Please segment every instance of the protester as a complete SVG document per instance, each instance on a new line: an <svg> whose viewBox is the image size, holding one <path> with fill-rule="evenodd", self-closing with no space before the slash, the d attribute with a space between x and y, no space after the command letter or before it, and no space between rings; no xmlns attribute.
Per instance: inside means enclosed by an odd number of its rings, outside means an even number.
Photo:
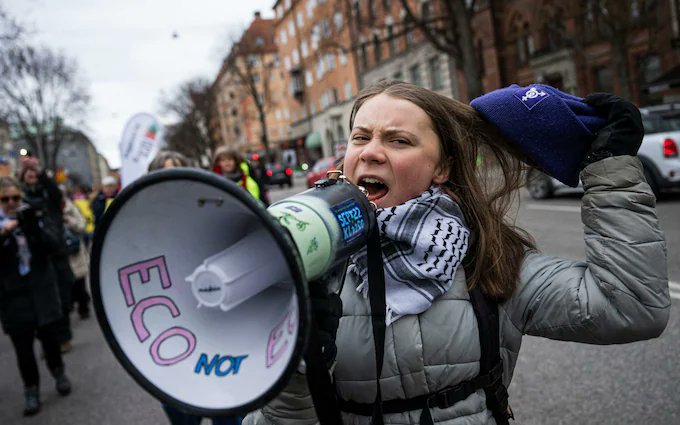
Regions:
<svg viewBox="0 0 680 425"><path fill-rule="evenodd" d="M72 386L66 375L60 349L60 321L63 311L60 300L56 272L50 256L61 249L61 229L52 222L43 218L41 212L22 203L23 196L18 182L10 177L0 177L0 320L4 332L9 335L14 348L20 373L24 384L25 400L24 416L37 414L41 407L39 391L39 371L33 347L34 338L38 338L41 342L48 368L56 381L56 389L60 395L69 395Z"/></svg>
<svg viewBox="0 0 680 425"><path fill-rule="evenodd" d="M367 270L377 262L368 263L366 248L351 256L340 295L328 295L324 308L314 307L326 362L331 368L338 400L347 424L505 424L512 413L504 403L524 334L592 344L617 344L658 337L668 322L670 303L667 281L665 242L656 217L655 200L636 155L644 133L639 112L630 102L608 94L590 95L584 102L546 86L508 87L475 100L472 107L411 84L383 82L362 90L355 102L350 119L351 133L342 169L349 180L367 189L369 200L375 203L384 259L385 308L371 310L371 290ZM531 238L505 217L523 177L521 159L530 161L571 184L580 174L584 188L582 217L585 228L586 258L583 262L540 254ZM275 400L245 418L245 424L313 424L317 419L306 380L301 368ZM496 365L480 376L480 371L494 354L499 356ZM481 151L486 164L478 168L475 160ZM498 327L496 338L488 338L488 329ZM473 311L480 306L488 307L487 313ZM385 340L375 348L376 336Z"/></svg>
<svg viewBox="0 0 680 425"><path fill-rule="evenodd" d="M249 192L255 199L260 199L266 206L268 203L261 186L251 175L249 166L236 151L230 150L226 147L221 147L216 150L213 160L213 171L218 174L239 185Z"/></svg>
<svg viewBox="0 0 680 425"><path fill-rule="evenodd" d="M188 167L189 163L188 159L183 155L181 153L169 150L163 150L158 152L154 159L151 162L148 167L148 171L154 171L154 170L171 168L180 167Z"/></svg>
<svg viewBox="0 0 680 425"><path fill-rule="evenodd" d="M83 237L86 248L89 250L93 235L95 226L94 217L91 206L91 202L88 195L90 191L80 184L74 185L72 190L71 199L74 204L79 210L81 214L86 220L86 225Z"/></svg>
<svg viewBox="0 0 680 425"><path fill-rule="evenodd" d="M61 231L61 249L52 254L51 259L56 271L57 280L63 313L60 320L61 338L61 352L67 352L71 350L72 331L70 320L70 314L71 296L75 279L70 267L68 247L65 242L66 231L64 226L62 209L63 195L57 184L41 167L37 158L22 155L20 165L20 178L23 188L25 202L37 211L41 211L44 215L44 221L49 221Z"/></svg>
<svg viewBox="0 0 680 425"><path fill-rule="evenodd" d="M89 318L90 314L90 304L91 298L87 288L86 278L89 271L89 256L84 238L86 231L87 222L76 205L69 199L65 195L63 210L64 223L66 228L66 240L69 253L69 264L75 279L72 289L71 303L68 308L70 312L77 303L77 309L79 316L83 320Z"/></svg>
<svg viewBox="0 0 680 425"><path fill-rule="evenodd" d="M104 213L117 194L118 187L118 183L113 176L107 176L102 179L102 188L95 196L91 203L91 209L94 216L95 224L95 228L99 225Z"/></svg>
<svg viewBox="0 0 680 425"><path fill-rule="evenodd" d="M180 153L168 150L164 150L159 152L149 165L148 170L150 172L162 169L167 169L181 167L188 167L189 163L188 159ZM183 412L172 406L163 404L163 408L171 424L172 425L199 425L204 417ZM243 418L221 417L212 417L212 425L239 425Z"/></svg>

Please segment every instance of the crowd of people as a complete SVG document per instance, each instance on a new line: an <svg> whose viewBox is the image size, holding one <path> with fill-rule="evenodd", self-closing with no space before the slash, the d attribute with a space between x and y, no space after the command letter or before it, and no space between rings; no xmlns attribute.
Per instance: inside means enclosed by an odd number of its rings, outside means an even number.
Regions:
<svg viewBox="0 0 680 425"><path fill-rule="evenodd" d="M0 177L0 320L3 330L9 337L13 345L20 374L23 381L25 401L23 414L30 417L41 411L39 370L34 345L35 338L41 342L42 356L55 380L55 388L60 395L65 396L71 392L71 382L66 374L63 355L72 349L73 334L70 315L75 314L82 320L90 318L92 310L89 286L89 252L95 228L100 224L105 212L120 190L119 180L112 176L103 177L99 190L92 191L82 185L60 186L41 166L37 159L31 156L22 156L16 177ZM259 176L237 152L221 149L215 153L213 171L241 186L254 197L267 204L267 190L261 183ZM162 149L148 166L149 172L160 169L190 166L190 161L180 153ZM186 414L170 406L163 406L171 425L187 425L200 423L202 417ZM241 418L212 418L215 425L234 425L240 423Z"/></svg>
<svg viewBox="0 0 680 425"><path fill-rule="evenodd" d="M0 321L4 332L9 336L14 348L19 371L23 381L25 398L24 415L29 416L37 414L41 410L39 370L33 341L38 338L42 347L42 354L54 379L57 392L64 397L71 393L71 382L67 376L62 354L71 350L73 335L70 318L72 311L76 311L81 319L89 319L91 312L91 301L87 283L89 264L88 248L94 228L93 204L81 187L71 191L58 185L41 166L36 157L22 156L17 177L8 176L0 178ZM110 193L109 199L116 194Z"/></svg>

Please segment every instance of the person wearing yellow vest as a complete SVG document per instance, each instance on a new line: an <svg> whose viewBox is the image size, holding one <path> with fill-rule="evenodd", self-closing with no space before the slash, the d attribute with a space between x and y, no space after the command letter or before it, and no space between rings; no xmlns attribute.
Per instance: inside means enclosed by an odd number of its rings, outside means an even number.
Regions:
<svg viewBox="0 0 680 425"><path fill-rule="evenodd" d="M250 170L248 165L236 151L229 150L225 147L221 147L216 150L213 161L213 171L218 174L221 175L239 185L249 192L255 199L262 200L262 192L260 187L254 178L250 174Z"/></svg>

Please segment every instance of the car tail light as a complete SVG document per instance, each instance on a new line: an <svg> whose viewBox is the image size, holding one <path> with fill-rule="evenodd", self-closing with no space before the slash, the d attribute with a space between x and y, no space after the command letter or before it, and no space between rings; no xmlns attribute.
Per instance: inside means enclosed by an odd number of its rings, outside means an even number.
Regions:
<svg viewBox="0 0 680 425"><path fill-rule="evenodd" d="M268 177L271 177L273 174L274 173L270 170L267 170L266 173Z"/></svg>
<svg viewBox="0 0 680 425"><path fill-rule="evenodd" d="M664 140L663 145L663 154L665 158L671 158L678 157L678 147L676 143L673 139L668 138Z"/></svg>
<svg viewBox="0 0 680 425"><path fill-rule="evenodd" d="M290 176L292 175L292 171L291 168L286 168L285 171L286 176Z"/></svg>

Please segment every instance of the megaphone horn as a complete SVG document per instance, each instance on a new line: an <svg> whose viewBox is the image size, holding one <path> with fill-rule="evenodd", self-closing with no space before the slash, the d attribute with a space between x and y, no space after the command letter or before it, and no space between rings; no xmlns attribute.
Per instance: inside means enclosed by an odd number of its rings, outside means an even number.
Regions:
<svg viewBox="0 0 680 425"><path fill-rule="evenodd" d="M322 276L364 245L374 225L373 208L363 192L341 176L319 181L316 187L278 202L266 209L240 187L214 174L199 170L179 168L150 173L124 188L109 207L95 233L92 251L91 278L93 299L99 324L113 353L126 370L143 388L162 401L188 412L205 416L218 416L240 414L259 408L279 393L299 364L308 338L310 311L307 282Z"/></svg>

